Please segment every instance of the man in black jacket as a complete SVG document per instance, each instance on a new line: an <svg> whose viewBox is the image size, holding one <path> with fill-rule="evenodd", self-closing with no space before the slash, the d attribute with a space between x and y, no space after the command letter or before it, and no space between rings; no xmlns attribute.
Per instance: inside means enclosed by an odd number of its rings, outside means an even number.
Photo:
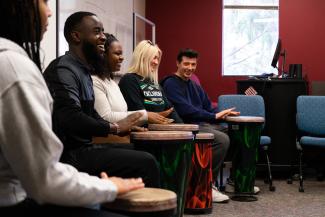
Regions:
<svg viewBox="0 0 325 217"><path fill-rule="evenodd" d="M92 136L99 136L105 137L110 133L121 135L128 133L141 117L141 113L135 113L116 123L110 123L102 119L94 109L94 96L92 80L90 74L95 70L102 70L105 38L103 26L95 14L88 12L77 12L68 17L64 29L64 34L69 46L69 52L53 61L44 72L44 76L54 101L53 114L53 128L55 132L62 141L64 145L64 152L61 160L74 166L80 170L95 175L99 175L100 171L108 171L109 176L132 177L142 177L147 186L155 187L159 187L159 170L155 158L148 153L123 148L118 148L113 145L96 145L92 144Z"/></svg>

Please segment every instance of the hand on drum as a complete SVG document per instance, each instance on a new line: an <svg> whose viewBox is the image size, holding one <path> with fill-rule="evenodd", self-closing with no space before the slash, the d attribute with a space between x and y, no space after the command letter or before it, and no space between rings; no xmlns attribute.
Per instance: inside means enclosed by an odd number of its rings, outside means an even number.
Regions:
<svg viewBox="0 0 325 217"><path fill-rule="evenodd" d="M124 136L129 134L131 130L136 129L136 126L143 114L140 113L140 112L136 112L129 115L125 118L117 122L117 123L119 127L119 131L118 135L120 136Z"/></svg>
<svg viewBox="0 0 325 217"><path fill-rule="evenodd" d="M103 171L100 175L102 179L106 179L111 181L116 185L118 194L119 195L126 193L130 191L142 188L144 188L144 184L142 180L142 178L129 178L125 179L117 177L108 177L108 175L104 172Z"/></svg>
<svg viewBox="0 0 325 217"><path fill-rule="evenodd" d="M148 122L151 124L169 124L173 122L175 120L167 118L162 115L158 114L160 113L151 112L147 112L148 114ZM171 109L164 111L165 112L170 110Z"/></svg>
<svg viewBox="0 0 325 217"><path fill-rule="evenodd" d="M233 107L232 108L226 109L220 112L216 113L215 117L217 118L215 119L224 119L228 116L237 116L241 113L237 111L234 110L237 108Z"/></svg>
<svg viewBox="0 0 325 217"><path fill-rule="evenodd" d="M162 116L167 118L173 111L175 109L172 107L166 110L161 112L157 112L158 114Z"/></svg>

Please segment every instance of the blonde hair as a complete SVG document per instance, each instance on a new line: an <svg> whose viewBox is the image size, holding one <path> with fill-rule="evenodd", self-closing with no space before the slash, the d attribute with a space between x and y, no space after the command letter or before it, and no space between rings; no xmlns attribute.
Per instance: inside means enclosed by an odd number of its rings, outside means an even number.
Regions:
<svg viewBox="0 0 325 217"><path fill-rule="evenodd" d="M158 84L158 70L162 54L162 52L157 45L154 45L151 41L147 40L143 40L138 44L134 50L130 66L128 70L129 73L135 73L143 77L143 78L147 78L155 84ZM156 69L152 72L151 73L151 68L150 63L153 59L158 52L159 58L158 65Z"/></svg>

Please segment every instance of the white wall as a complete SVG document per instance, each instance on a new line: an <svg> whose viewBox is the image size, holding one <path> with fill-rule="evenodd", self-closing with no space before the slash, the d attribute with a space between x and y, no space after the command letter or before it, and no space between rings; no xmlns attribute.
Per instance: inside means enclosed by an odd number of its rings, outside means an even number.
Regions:
<svg viewBox="0 0 325 217"><path fill-rule="evenodd" d="M49 0L49 6L52 11L52 15L49 19L48 31L45 34L41 46L43 50L43 54L41 58L44 58L43 69L45 69L52 60L56 58L56 51L57 43L59 44L59 55L64 54L68 47L63 35L63 29L66 18L73 13L80 10L92 12L98 15L99 18L103 23L105 31L115 35L122 44L125 58L120 72L123 74L127 71L132 54L133 48L133 10L145 17L145 0ZM56 29L56 2L59 1L59 30ZM56 31L59 31L59 38L57 42L56 35Z"/></svg>

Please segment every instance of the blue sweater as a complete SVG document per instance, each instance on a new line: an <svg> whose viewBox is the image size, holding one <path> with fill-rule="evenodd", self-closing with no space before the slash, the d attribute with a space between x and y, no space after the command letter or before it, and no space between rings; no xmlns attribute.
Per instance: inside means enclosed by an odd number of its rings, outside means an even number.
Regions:
<svg viewBox="0 0 325 217"><path fill-rule="evenodd" d="M176 75L172 75L164 79L161 84L168 99L174 106L174 107L185 123L193 123L198 124L202 122L216 123L215 115L217 112L217 108L213 108L211 102L203 88L191 80L185 81Z"/></svg>

